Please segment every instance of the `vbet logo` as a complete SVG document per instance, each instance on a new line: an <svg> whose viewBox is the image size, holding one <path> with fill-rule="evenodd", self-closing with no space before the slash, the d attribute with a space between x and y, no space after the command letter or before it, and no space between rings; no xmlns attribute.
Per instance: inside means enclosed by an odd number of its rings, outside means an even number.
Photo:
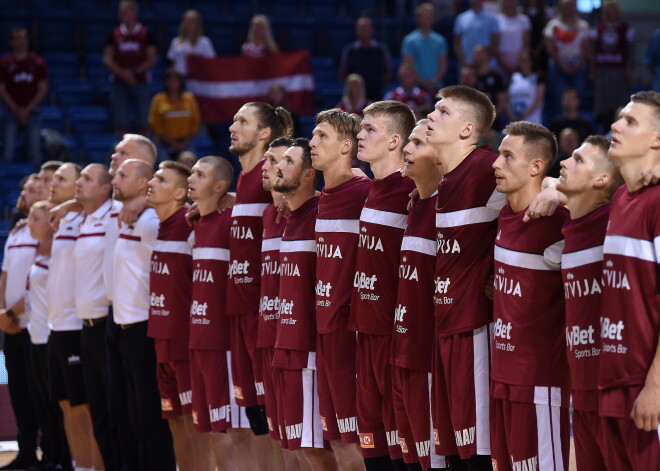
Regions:
<svg viewBox="0 0 660 471"><path fill-rule="evenodd" d="M373 433L361 433L359 434L360 442L360 446L363 448L374 448L375 446L374 442Z"/></svg>

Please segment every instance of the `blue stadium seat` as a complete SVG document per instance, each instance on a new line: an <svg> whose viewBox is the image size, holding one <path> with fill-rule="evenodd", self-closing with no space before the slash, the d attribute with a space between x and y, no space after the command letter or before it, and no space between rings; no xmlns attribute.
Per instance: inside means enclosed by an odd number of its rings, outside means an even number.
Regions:
<svg viewBox="0 0 660 471"><path fill-rule="evenodd" d="M314 77L316 88L320 88L325 84L331 84L336 82L337 78L337 72L334 61L331 57L323 56L316 56L311 58L312 72Z"/></svg>
<svg viewBox="0 0 660 471"><path fill-rule="evenodd" d="M56 20L43 20L38 22L38 34L40 50L44 52L61 52L74 51L76 47L76 31L77 29L73 20L64 18L59 18Z"/></svg>
<svg viewBox="0 0 660 471"><path fill-rule="evenodd" d="M82 80L74 80L60 81L54 84L55 92L58 103L64 106L85 105L92 105L94 102L95 91L93 85L90 81Z"/></svg>
<svg viewBox="0 0 660 471"><path fill-rule="evenodd" d="M108 132L110 128L110 119L108 110L104 107L92 106L71 106L68 110L68 114L72 128L79 135L84 136L94 134L103 134Z"/></svg>
<svg viewBox="0 0 660 471"><path fill-rule="evenodd" d="M3 182L17 181L36 170L31 163L17 162L13 163L3 163L0 166L0 177L3 181L2 187L8 189L17 185L13 183L6 186Z"/></svg>
<svg viewBox="0 0 660 471"><path fill-rule="evenodd" d="M65 118L64 114L62 110L59 106L47 105L41 106L41 111L42 127L47 128L54 129L60 132L64 132L65 126Z"/></svg>
<svg viewBox="0 0 660 471"><path fill-rule="evenodd" d="M109 36L116 25L117 21L113 19L101 20L94 19L86 21L82 24L82 31L81 42L85 53L102 53L104 49Z"/></svg>
<svg viewBox="0 0 660 471"><path fill-rule="evenodd" d="M99 163L108 164L112 151L119 140L116 136L109 134L91 134L82 136L82 145L88 161L92 163Z"/></svg>
<svg viewBox="0 0 660 471"><path fill-rule="evenodd" d="M302 116L299 118L302 136L309 138L311 138L313 130L315 126L315 122L316 116Z"/></svg>

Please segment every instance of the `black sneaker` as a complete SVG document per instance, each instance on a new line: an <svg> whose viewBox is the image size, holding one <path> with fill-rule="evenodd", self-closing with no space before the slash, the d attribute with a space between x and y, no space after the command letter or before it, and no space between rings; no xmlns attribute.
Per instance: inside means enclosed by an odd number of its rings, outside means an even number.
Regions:
<svg viewBox="0 0 660 471"><path fill-rule="evenodd" d="M32 455L32 456L21 455L19 454L13 461L4 466L0 467L0 471L24 471L39 465L39 461L36 456Z"/></svg>

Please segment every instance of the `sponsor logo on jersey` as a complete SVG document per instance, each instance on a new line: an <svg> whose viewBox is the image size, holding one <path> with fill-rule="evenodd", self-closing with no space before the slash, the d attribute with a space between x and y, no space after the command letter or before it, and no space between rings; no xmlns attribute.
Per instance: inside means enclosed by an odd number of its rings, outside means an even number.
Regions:
<svg viewBox="0 0 660 471"><path fill-rule="evenodd" d="M580 346L595 344L594 334L595 330L593 326L589 325L587 329L583 329L579 326L575 325L566 327L566 341L570 351Z"/></svg>
<svg viewBox="0 0 660 471"><path fill-rule="evenodd" d="M433 431L433 437L434 445L440 445L439 433L437 428L434 428Z"/></svg>
<svg viewBox="0 0 660 471"><path fill-rule="evenodd" d="M327 432L328 431L326 419L324 416L320 416L322 428L322 430Z"/></svg>
<svg viewBox="0 0 660 471"><path fill-rule="evenodd" d="M286 425L285 428L286 436L288 440L299 439L301 438L302 434L302 423L297 423L299 424L290 425Z"/></svg>
<svg viewBox="0 0 660 471"><path fill-rule="evenodd" d="M360 445L363 448L375 448L373 433L359 433Z"/></svg>
<svg viewBox="0 0 660 471"><path fill-rule="evenodd" d="M493 326L493 333L495 340L495 348L499 350L511 352L515 351L515 345L508 342L499 342L498 339L509 340L511 339L512 323L510 322L504 324L504 321L499 317L495 322Z"/></svg>
<svg viewBox="0 0 660 471"><path fill-rule="evenodd" d="M135 52L139 51L141 46L140 42L127 40L123 40L118 43L118 47L120 51L125 52Z"/></svg>
<svg viewBox="0 0 660 471"><path fill-rule="evenodd" d="M250 264L248 261L240 262L234 259L229 266L228 270L228 274L230 278L236 275L243 275L248 274L248 271Z"/></svg>
<svg viewBox="0 0 660 471"><path fill-rule="evenodd" d="M229 404L214 408L209 408L210 422L215 423L213 422L226 421L230 421L231 407Z"/></svg>
<svg viewBox="0 0 660 471"><path fill-rule="evenodd" d="M238 385L233 385L233 390L234 396L236 399L243 400L243 396L241 387L237 386Z"/></svg>
<svg viewBox="0 0 660 471"><path fill-rule="evenodd" d="M80 356L78 355L72 355L67 358L67 364L70 365L74 365L79 364L81 363Z"/></svg>
<svg viewBox="0 0 660 471"><path fill-rule="evenodd" d="M293 314L294 301L287 301L286 299L282 299L280 303L279 315L281 320L281 324L287 324L294 325L298 322L296 319L289 317L284 318L283 315L287 315L289 316Z"/></svg>
<svg viewBox="0 0 660 471"><path fill-rule="evenodd" d="M395 323L404 323L404 317L407 311L406 307L400 304L395 308L394 315L395 319ZM405 334L408 329L400 325L396 325L396 332L399 333Z"/></svg>
<svg viewBox="0 0 660 471"><path fill-rule="evenodd" d="M515 457L511 456L512 466L512 471L538 471L538 456L536 456L519 461L515 461Z"/></svg>
<svg viewBox="0 0 660 471"><path fill-rule="evenodd" d="M359 242L358 247L363 247L369 250L384 252L383 245L381 239L367 234L359 234Z"/></svg>
<svg viewBox="0 0 660 471"><path fill-rule="evenodd" d="M202 303L198 302L200 301L194 300L191 305L190 314L194 316L207 316L207 312L208 304L207 302Z"/></svg>
<svg viewBox="0 0 660 471"><path fill-rule="evenodd" d="M13 78L14 83L21 83L19 82L32 83L34 80L34 75L28 72L24 71L14 75Z"/></svg>
<svg viewBox="0 0 660 471"><path fill-rule="evenodd" d="M172 411L173 409L172 401L168 398L161 398L161 410L164 411Z"/></svg>
<svg viewBox="0 0 660 471"><path fill-rule="evenodd" d="M193 391L190 390L179 393L179 398L181 405L187 405L192 403L192 392Z"/></svg>
<svg viewBox="0 0 660 471"><path fill-rule="evenodd" d="M329 297L332 286L330 282L324 284L322 280L318 280L315 290L316 291L316 295L320 297Z"/></svg>
<svg viewBox="0 0 660 471"><path fill-rule="evenodd" d="M425 440L427 441L419 442L415 442L415 444L418 456L422 457L429 456L430 452L430 440Z"/></svg>
<svg viewBox="0 0 660 471"><path fill-rule="evenodd" d="M280 302L279 297L271 298L267 296L263 296L260 302L260 312L271 312L276 311L279 315L280 306Z"/></svg>
<svg viewBox="0 0 660 471"><path fill-rule="evenodd" d="M391 431L386 431L386 437L388 445L389 446L394 446L399 445L399 441L398 430L393 430Z"/></svg>
<svg viewBox="0 0 660 471"><path fill-rule="evenodd" d="M438 294L447 294L451 281L449 277L442 279L440 277L436 277L435 284L436 288L435 289L435 293Z"/></svg>
<svg viewBox="0 0 660 471"><path fill-rule="evenodd" d="M373 290L375 289L375 285L378 280L376 275L369 276L362 272L356 272L354 278L354 287L360 289Z"/></svg>
<svg viewBox="0 0 660 471"><path fill-rule="evenodd" d="M564 284L565 299L580 297L591 295L602 294L602 282L594 278L590 279L574 280L574 275L570 272L568 272Z"/></svg>
<svg viewBox="0 0 660 471"><path fill-rule="evenodd" d="M233 221L235 226L230 227L231 233L231 239L242 239L244 240L249 239L254 239L254 237L250 228L251 227L237 226L237 221Z"/></svg>
<svg viewBox="0 0 660 471"><path fill-rule="evenodd" d="M605 343L608 341L612 341L619 342L623 341L623 332L625 328L623 321L614 322L607 317L600 317L601 328L602 352L625 354L627 353L628 348L620 343Z"/></svg>
<svg viewBox="0 0 660 471"><path fill-rule="evenodd" d="M408 447L406 441L404 437L399 437L399 444L403 453L409 453Z"/></svg>
<svg viewBox="0 0 660 471"><path fill-rule="evenodd" d="M337 421L339 432L343 434L350 433L355 433L357 430L357 419L354 415L354 417L342 418L337 417Z"/></svg>
<svg viewBox="0 0 660 471"><path fill-rule="evenodd" d="M475 435L475 428L474 426L466 428L462 430L454 430L456 445L460 447L470 445L474 443Z"/></svg>
<svg viewBox="0 0 660 471"><path fill-rule="evenodd" d="M161 308L165 307L165 296L161 294L162 295L157 295L156 293L152 292L150 295L150 306L153 307L161 307Z"/></svg>

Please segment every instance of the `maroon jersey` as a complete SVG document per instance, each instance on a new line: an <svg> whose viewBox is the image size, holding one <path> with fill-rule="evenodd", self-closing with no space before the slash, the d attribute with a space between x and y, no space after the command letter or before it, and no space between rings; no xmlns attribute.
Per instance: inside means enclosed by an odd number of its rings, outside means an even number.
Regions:
<svg viewBox="0 0 660 471"><path fill-rule="evenodd" d="M433 302L436 242L435 241L435 223L434 219L437 191L433 196L416 202L409 215L401 247L399 272L397 306L394 312L394 323L391 360L395 366L427 372L431 371L432 348L434 331L430 327L433 323Z"/></svg>
<svg viewBox="0 0 660 471"><path fill-rule="evenodd" d="M189 347L193 349L216 350L229 350L230 346L229 337L229 320L225 314L226 298L226 289L229 255L229 237L231 218L229 211L221 213L214 211L209 214L201 217L195 226L195 240L192 253L193 267L192 301L190 308L190 340Z"/></svg>
<svg viewBox="0 0 660 471"><path fill-rule="evenodd" d="M420 108L429 108L432 106L431 97L428 92L425 91L416 86L409 91L406 91L401 85L385 95L384 100L393 100L402 102L407 104L416 114Z"/></svg>
<svg viewBox="0 0 660 471"><path fill-rule="evenodd" d="M186 208L181 208L166 220L159 224L158 237L152 253L150 267L150 304L148 324L148 335L153 338L168 339L188 339L189 329L189 315L191 300L190 294L192 290L192 247L189 239L192 231L185 218Z"/></svg>
<svg viewBox="0 0 660 471"><path fill-rule="evenodd" d="M248 173L241 172L238 179L236 191L236 200L231 214L230 257L229 275L227 285L227 314L236 315L257 312L259 308L260 286L261 247L263 230L262 216L267 206L272 203L271 193L264 190L261 178L263 162L262 160L253 170Z"/></svg>
<svg viewBox="0 0 660 471"><path fill-rule="evenodd" d="M279 321L277 328L273 366L284 368L295 369L307 367L308 352L315 352L316 328L314 309L315 301L314 292L316 261L316 245L314 237L314 229L319 197L314 196L287 217L286 226L280 247L280 281L279 298L280 302Z"/></svg>
<svg viewBox="0 0 660 471"><path fill-rule="evenodd" d="M564 285L566 324L566 347L568 363L570 368L574 407L580 411L598 411L598 369L600 350L600 326L599 321L602 290L602 272L603 244L611 206L605 205L580 218L569 221L562 230L565 240L561 268Z"/></svg>
<svg viewBox="0 0 660 471"><path fill-rule="evenodd" d="M375 335L391 335L397 292L399 255L407 217L407 205L409 201L409 194L415 186L412 180L401 175L398 170L381 180L375 180L372 184L360 216L360 230L354 277L349 327L363 333Z"/></svg>
<svg viewBox="0 0 660 471"><path fill-rule="evenodd" d="M609 67L624 68L628 62L628 56L630 45L634 40L634 29L624 22L610 23L601 22L592 29L593 58L596 65L600 67Z"/></svg>
<svg viewBox="0 0 660 471"><path fill-rule="evenodd" d="M655 355L660 333L660 264L660 186L652 186L630 193L624 184L612 199L610 219L604 243L603 278L604 284L600 323L600 332L602 345L599 384L602 389L643 385Z"/></svg>
<svg viewBox="0 0 660 471"><path fill-rule="evenodd" d="M33 53L28 53L24 59L19 60L12 54L8 54L0 59L0 83L4 84L8 93L16 105L20 107L25 107L33 100L38 91L38 86L39 82L49 79L46 63L44 59Z"/></svg>
<svg viewBox="0 0 660 471"><path fill-rule="evenodd" d="M105 46L111 46L113 51L113 60L120 68L132 70L144 63L147 57L147 49L152 46L155 47L155 40L153 35L149 29L142 24L138 23L134 28L132 32L129 33L124 24L117 26L112 32L108 38ZM137 82L146 82L149 78L148 72L134 73L135 78ZM117 77L113 75L113 80L117 80Z"/></svg>
<svg viewBox="0 0 660 471"><path fill-rule="evenodd" d="M553 216L527 222L522 222L524 211L514 212L507 204L500 213L494 253L495 267L493 344L491 377L494 381L511 385L565 387L569 386L569 378L564 339L565 322L563 288L560 270L561 252L563 246L562 227L568 219L568 211L562 207L558 208Z"/></svg>
<svg viewBox="0 0 660 471"><path fill-rule="evenodd" d="M276 329L280 306L279 299L280 257L279 253L281 240L287 220L284 218L277 224L276 219L278 211L273 203L265 209L263 216L263 235L261 251L261 294L259 310L259 320L257 336L257 347L261 348L275 346Z"/></svg>
<svg viewBox="0 0 660 471"><path fill-rule="evenodd" d="M352 282L355 271L355 260L357 251L360 215L372 182L366 177L355 177L333 188L323 188L320 196L315 230L316 234L316 246L318 263L316 267L316 317L317 329L320 334L328 334L341 328L346 330L348 319L343 308L350 303L353 287Z"/></svg>
<svg viewBox="0 0 660 471"><path fill-rule="evenodd" d="M435 310L435 326L440 335L452 335L471 331L489 323L492 315L492 304L484 294L484 287L493 270L493 245L496 233L498 214L505 202L505 197L495 190L495 181L492 165L498 156L488 147L478 147L451 172L446 173L440 183L436 212L437 245L436 266L436 287L434 296Z"/></svg>

